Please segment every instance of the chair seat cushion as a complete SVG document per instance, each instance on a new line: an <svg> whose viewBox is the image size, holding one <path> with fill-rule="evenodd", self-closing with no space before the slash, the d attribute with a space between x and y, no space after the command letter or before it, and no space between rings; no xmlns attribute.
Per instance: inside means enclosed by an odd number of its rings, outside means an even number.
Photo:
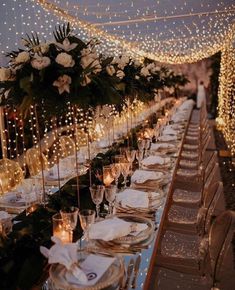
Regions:
<svg viewBox="0 0 235 290"><path fill-rule="evenodd" d="M196 208L189 208L181 206L176 205L172 205L168 213L168 218L169 222L175 223L186 224L195 224L197 223L198 209Z"/></svg>
<svg viewBox="0 0 235 290"><path fill-rule="evenodd" d="M199 203L201 200L201 192L199 191L191 191L180 189L175 189L175 191L173 193L173 201L177 203L177 202L190 203Z"/></svg>

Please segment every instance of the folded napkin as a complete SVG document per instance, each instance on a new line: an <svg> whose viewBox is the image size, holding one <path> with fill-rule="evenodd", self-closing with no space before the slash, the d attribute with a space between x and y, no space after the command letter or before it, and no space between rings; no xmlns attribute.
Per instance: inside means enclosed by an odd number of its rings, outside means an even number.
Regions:
<svg viewBox="0 0 235 290"><path fill-rule="evenodd" d="M106 241L114 240L115 239L126 236L132 232L138 233L148 228L146 224L128 222L116 217L114 217L114 218L101 221L91 225L89 232L89 237L92 239L100 239Z"/></svg>
<svg viewBox="0 0 235 290"><path fill-rule="evenodd" d="M157 138L159 139L157 140L165 142L168 141L173 141L177 140L177 136L175 135L164 135Z"/></svg>
<svg viewBox="0 0 235 290"><path fill-rule="evenodd" d="M6 219L10 218L11 217L8 213L4 211L0 211L0 221Z"/></svg>
<svg viewBox="0 0 235 290"><path fill-rule="evenodd" d="M169 164L170 160L169 156L164 158L160 156L150 156L142 160L142 165L146 166L153 165L162 165Z"/></svg>
<svg viewBox="0 0 235 290"><path fill-rule="evenodd" d="M156 151L160 149L172 149L176 147L172 144L168 143L152 143L151 146L151 150L156 150Z"/></svg>
<svg viewBox="0 0 235 290"><path fill-rule="evenodd" d="M160 193L154 192L145 192L128 188L129 189L125 189L122 193L121 191L116 197L117 202L120 202L123 207L130 206L128 207L139 208L148 208L150 204L150 199L153 199L160 198Z"/></svg>
<svg viewBox="0 0 235 290"><path fill-rule="evenodd" d="M176 135L179 133L173 129L168 127L169 128L166 128L164 129L162 134L165 135Z"/></svg>
<svg viewBox="0 0 235 290"><path fill-rule="evenodd" d="M64 266L65 266L66 270L65 276L68 282L71 280L73 281L75 280L80 284L86 284L88 281L86 274L78 267L77 262L77 244L74 243L62 244L61 240L55 237L52 237L52 241L55 243L49 250L45 247L41 246L40 249L41 253L47 258L48 258L48 263L51 264L58 263Z"/></svg>
<svg viewBox="0 0 235 290"><path fill-rule="evenodd" d="M164 174L161 172L150 171L144 170L136 170L132 176L131 178L131 182L138 183L143 183L149 180L157 180L162 178Z"/></svg>

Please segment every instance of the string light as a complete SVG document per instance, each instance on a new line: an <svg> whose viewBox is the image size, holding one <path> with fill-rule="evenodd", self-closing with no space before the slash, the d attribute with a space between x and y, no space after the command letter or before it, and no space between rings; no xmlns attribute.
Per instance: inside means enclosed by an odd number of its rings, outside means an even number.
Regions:
<svg viewBox="0 0 235 290"><path fill-rule="evenodd" d="M226 140L229 148L231 151L232 155L235 155L235 117L234 119L235 113L235 97L234 99L235 93L235 49L230 45L222 50L221 64L220 71L220 80L218 104L218 113L219 117L217 119L217 124L222 130Z"/></svg>

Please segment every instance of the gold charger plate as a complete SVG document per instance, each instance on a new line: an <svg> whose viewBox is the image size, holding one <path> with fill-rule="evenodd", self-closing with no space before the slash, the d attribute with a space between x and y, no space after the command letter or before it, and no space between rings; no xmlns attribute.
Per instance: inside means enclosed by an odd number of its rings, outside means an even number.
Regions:
<svg viewBox="0 0 235 290"><path fill-rule="evenodd" d="M115 258L115 260L95 285L90 286L74 284L68 283L65 277L65 266L58 264L52 264L49 271L50 278L54 285L56 289L61 290L97 290L104 289L110 287L113 289L117 288L124 274L124 263L122 259L110 251L106 251L99 249L99 251L85 250L78 250L78 264L84 261L88 255L93 254L99 256L106 257Z"/></svg>

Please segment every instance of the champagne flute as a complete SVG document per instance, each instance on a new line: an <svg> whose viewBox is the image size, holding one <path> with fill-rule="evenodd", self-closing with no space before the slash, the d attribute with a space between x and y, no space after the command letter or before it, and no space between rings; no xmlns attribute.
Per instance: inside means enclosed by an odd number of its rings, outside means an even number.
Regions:
<svg viewBox="0 0 235 290"><path fill-rule="evenodd" d="M146 157L150 154L148 154L151 144L151 140L149 139L145 139L145 143L144 150Z"/></svg>
<svg viewBox="0 0 235 290"><path fill-rule="evenodd" d="M106 165L108 166L103 166L103 184L104 182L105 186L109 186L114 180L114 177L112 173L112 166L110 165Z"/></svg>
<svg viewBox="0 0 235 290"><path fill-rule="evenodd" d="M95 221L95 212L94 210L86 209L82 209L84 210L79 211L78 216L79 214L79 218L81 225L81 226L84 232L85 241L87 242L87 247L89 243L89 229L92 223L93 224Z"/></svg>
<svg viewBox="0 0 235 290"><path fill-rule="evenodd" d="M76 207L71 206L68 210L60 210L60 213L64 224L66 228L70 233L71 236L73 236L73 231L76 227L78 218L78 215L79 209Z"/></svg>
<svg viewBox="0 0 235 290"><path fill-rule="evenodd" d="M115 199L117 190L117 186L115 185L111 185L106 187L105 188L105 197L106 199L109 203L109 214L112 215L113 211L113 203Z"/></svg>
<svg viewBox="0 0 235 290"><path fill-rule="evenodd" d="M122 162L121 165L121 171L124 178L124 188L128 187L127 186L126 184L127 182L127 178L130 172L130 167L131 163L127 162Z"/></svg>
<svg viewBox="0 0 235 290"><path fill-rule="evenodd" d="M99 220L100 204L102 203L104 194L105 187L102 185L94 185L89 188L91 193L91 197L93 202L96 206L97 220Z"/></svg>
<svg viewBox="0 0 235 290"><path fill-rule="evenodd" d="M132 173L132 166L136 156L136 150L127 150L125 151L126 157L129 163L130 161L131 165L131 168L130 169Z"/></svg>
<svg viewBox="0 0 235 290"><path fill-rule="evenodd" d="M115 185L118 185L118 180L121 174L121 167L119 163L114 163L112 164L111 165L111 172L113 176L115 181Z"/></svg>
<svg viewBox="0 0 235 290"><path fill-rule="evenodd" d="M138 161L139 170L141 167L141 162L143 159L144 152L141 150L137 150L136 153L136 157Z"/></svg>
<svg viewBox="0 0 235 290"><path fill-rule="evenodd" d="M138 139L137 142L138 149L139 151L143 151L145 146L145 140L143 139Z"/></svg>

